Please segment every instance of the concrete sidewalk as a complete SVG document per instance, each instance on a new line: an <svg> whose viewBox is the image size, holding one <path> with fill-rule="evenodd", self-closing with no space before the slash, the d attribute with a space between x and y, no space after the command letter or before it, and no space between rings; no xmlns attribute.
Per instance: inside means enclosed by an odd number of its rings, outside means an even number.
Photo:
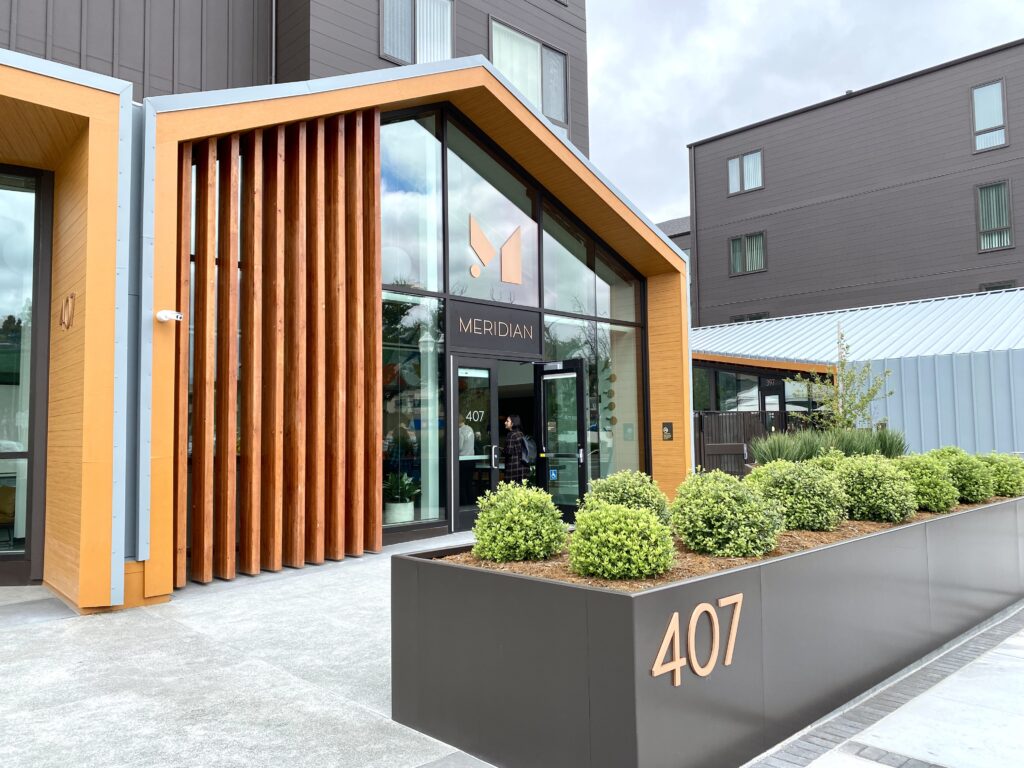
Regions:
<svg viewBox="0 0 1024 768"><path fill-rule="evenodd" d="M147 766L157 767L346 766L353 768L482 768L486 764L390 720L390 554L469 541L468 533L386 548L385 554L207 585L189 585L165 605L91 616L77 616L42 587L0 588L0 765L16 768Z"/></svg>
<svg viewBox="0 0 1024 768"><path fill-rule="evenodd" d="M828 716L797 737L748 764L749 768L881 768L1007 768L1024 765L1024 605L1023 601L839 711Z"/></svg>

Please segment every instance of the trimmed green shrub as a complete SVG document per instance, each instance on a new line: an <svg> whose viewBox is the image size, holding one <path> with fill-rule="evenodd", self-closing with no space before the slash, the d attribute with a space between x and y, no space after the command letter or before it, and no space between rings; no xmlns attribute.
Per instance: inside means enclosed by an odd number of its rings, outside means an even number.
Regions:
<svg viewBox="0 0 1024 768"><path fill-rule="evenodd" d="M1024 496L1024 459L1008 454L991 453L977 457L989 467L993 477L994 495L1007 497Z"/></svg>
<svg viewBox="0 0 1024 768"><path fill-rule="evenodd" d="M569 540L569 562L571 570L583 576L595 576L607 579L631 579L648 578L662 574L671 566L675 553L671 530L649 509L632 508L598 499L591 499L586 502L577 514L575 530Z"/></svg>
<svg viewBox="0 0 1024 768"><path fill-rule="evenodd" d="M914 485L918 509L936 513L946 513L955 507L959 499L959 492L951 480L946 464L934 456L916 454L900 457L898 466L909 475Z"/></svg>
<svg viewBox="0 0 1024 768"><path fill-rule="evenodd" d="M824 451L835 449L848 456L879 454L891 458L906 454L907 444L902 432L891 430L843 429L823 431L806 430L788 433L774 433L751 441L751 451L757 463L766 463L776 460L802 461L811 459Z"/></svg>
<svg viewBox="0 0 1024 768"><path fill-rule="evenodd" d="M646 509L651 511L665 524L669 524L668 499L648 474L632 470L623 470L602 478L591 481L589 490L584 497L584 505L593 500L600 500L613 504L618 504L634 509Z"/></svg>
<svg viewBox="0 0 1024 768"><path fill-rule="evenodd" d="M960 448L951 446L933 450L927 454L936 457L946 465L951 480L958 490L959 500L965 503L979 503L994 496L994 479L992 469L978 458L968 454Z"/></svg>
<svg viewBox="0 0 1024 768"><path fill-rule="evenodd" d="M900 468L896 462L878 455L849 457L840 464L836 472L847 493L848 512L851 519L891 522L902 522L912 517L917 509L914 485L909 475Z"/></svg>
<svg viewBox="0 0 1024 768"><path fill-rule="evenodd" d="M809 462L831 472L835 472L847 457L842 452L835 448L829 448L816 456L809 460Z"/></svg>
<svg viewBox="0 0 1024 768"><path fill-rule="evenodd" d="M566 546L567 530L549 492L520 483L498 483L497 490L486 492L479 500L479 514L472 529L477 540L472 552L479 558L499 562L545 559L561 552Z"/></svg>
<svg viewBox="0 0 1024 768"><path fill-rule="evenodd" d="M783 510L787 528L828 531L835 530L846 517L846 496L843 486L833 472L813 462L774 461L757 467L743 481L754 486L767 501L776 503Z"/></svg>
<svg viewBox="0 0 1024 768"><path fill-rule="evenodd" d="M784 528L785 522L783 513L775 503L767 501L755 488L719 470L706 473L699 473L691 476L679 486L675 500L670 506L673 528L678 536L694 551L718 556L733 557L760 556L776 548L778 535Z"/></svg>

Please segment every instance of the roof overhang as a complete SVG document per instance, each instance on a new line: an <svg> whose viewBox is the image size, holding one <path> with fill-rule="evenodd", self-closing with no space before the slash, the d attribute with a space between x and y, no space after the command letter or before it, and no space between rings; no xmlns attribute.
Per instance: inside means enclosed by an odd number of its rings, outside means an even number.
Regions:
<svg viewBox="0 0 1024 768"><path fill-rule="evenodd" d="M694 361L723 364L732 366L760 368L775 370L792 371L812 373L835 374L835 365L829 363L789 360L782 359L726 355L693 351L692 356Z"/></svg>

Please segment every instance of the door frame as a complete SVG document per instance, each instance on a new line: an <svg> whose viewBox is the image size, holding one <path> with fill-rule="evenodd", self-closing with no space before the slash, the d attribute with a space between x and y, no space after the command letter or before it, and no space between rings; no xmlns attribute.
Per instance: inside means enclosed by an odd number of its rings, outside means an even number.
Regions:
<svg viewBox="0 0 1024 768"><path fill-rule="evenodd" d="M0 552L0 586L25 584L42 580L44 551L48 394L53 227L54 181L53 172L0 164L0 173L33 178L36 182L35 230L34 237L32 305L32 348L29 361L31 381L29 409L29 450L24 453L27 460L26 519L26 539L24 552L7 554Z"/></svg>
<svg viewBox="0 0 1024 768"><path fill-rule="evenodd" d="M496 357L483 357L478 354L454 352L449 355L449 395L448 410L450 423L447 448L449 457L448 488L449 530L453 532L461 530L458 526L460 516L470 513L472 507L459 505L459 479L460 470L458 450L458 431L457 427L459 414L458 368L477 368L489 370L490 425L492 441L497 439L499 434L498 415L498 390L496 381L498 365L501 359ZM494 448L501 449L499 444L492 442L492 455L490 475L491 480L490 484L493 488L499 475L497 465L501 462L494 459Z"/></svg>

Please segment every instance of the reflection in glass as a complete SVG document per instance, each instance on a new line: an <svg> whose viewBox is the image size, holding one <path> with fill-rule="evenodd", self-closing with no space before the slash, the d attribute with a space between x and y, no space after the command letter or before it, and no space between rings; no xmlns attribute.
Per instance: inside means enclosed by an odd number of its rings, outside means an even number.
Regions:
<svg viewBox="0 0 1024 768"><path fill-rule="evenodd" d="M717 411L759 411L759 389L757 376L721 371L716 371Z"/></svg>
<svg viewBox="0 0 1024 768"><path fill-rule="evenodd" d="M444 488L443 355L443 305L440 300L385 292L383 296L382 321L383 327L383 413L384 525L441 519L444 515Z"/></svg>
<svg viewBox="0 0 1024 768"><path fill-rule="evenodd" d="M638 317L638 280L601 248L598 248L596 263L597 284L596 299L596 314L600 317L629 322L636 322Z"/></svg>
<svg viewBox="0 0 1024 768"><path fill-rule="evenodd" d="M386 124L381 127L382 280L385 285L413 287L433 291L441 291L442 245L441 144L436 135L436 115L430 114L419 118Z"/></svg>
<svg viewBox="0 0 1024 768"><path fill-rule="evenodd" d="M478 498L490 489L492 459L494 447L491 434L491 382L489 369L484 368L458 368L458 416L459 506L474 506Z"/></svg>
<svg viewBox="0 0 1024 768"><path fill-rule="evenodd" d="M709 411L713 410L711 400L711 385L712 371L707 368L694 366L692 370L693 392L693 407L694 411Z"/></svg>
<svg viewBox="0 0 1024 768"><path fill-rule="evenodd" d="M543 223L544 306L551 309L578 314L594 315L596 311L596 275L588 264L592 262L593 243L549 206L544 206Z"/></svg>
<svg viewBox="0 0 1024 768"><path fill-rule="evenodd" d="M12 453L21 453L29 450L29 411L31 391L32 303L35 230L35 179L0 173L0 551L23 551L27 530L27 459L5 456Z"/></svg>
<svg viewBox="0 0 1024 768"><path fill-rule="evenodd" d="M545 411L543 415L544 433L544 447L546 451L548 476L547 489L551 494L555 504L561 506L575 506L581 496L579 478L578 439L579 433L577 391L577 374L573 372L544 375L543 379Z"/></svg>
<svg viewBox="0 0 1024 768"><path fill-rule="evenodd" d="M538 305L538 262L537 223L533 220L535 193L507 170L453 124L448 125L448 157L449 291L453 294L479 299L530 306ZM471 245L471 229L475 229L473 241Z"/></svg>

